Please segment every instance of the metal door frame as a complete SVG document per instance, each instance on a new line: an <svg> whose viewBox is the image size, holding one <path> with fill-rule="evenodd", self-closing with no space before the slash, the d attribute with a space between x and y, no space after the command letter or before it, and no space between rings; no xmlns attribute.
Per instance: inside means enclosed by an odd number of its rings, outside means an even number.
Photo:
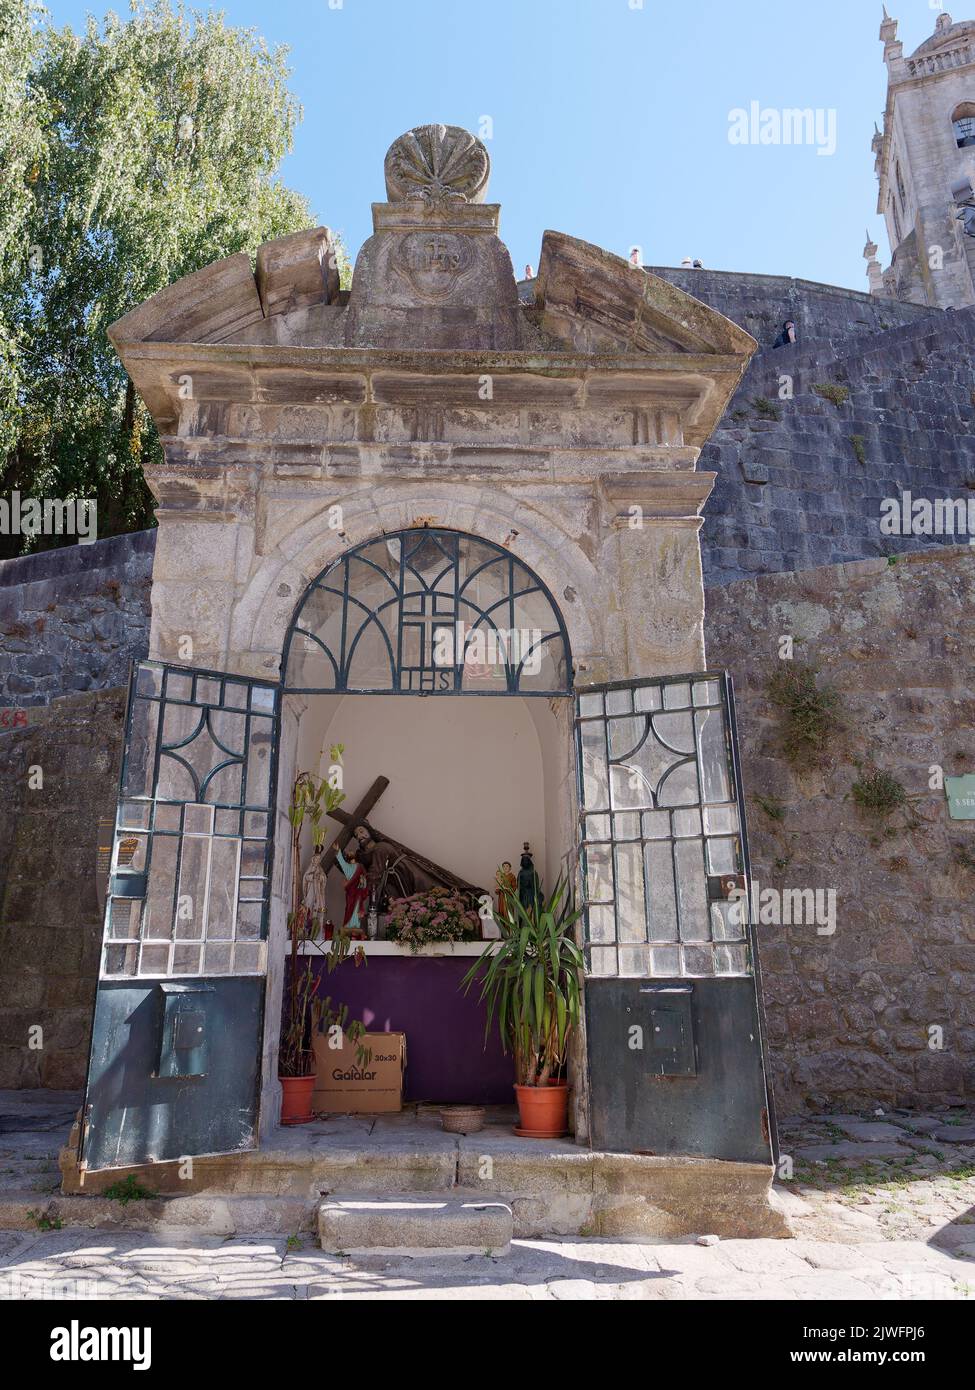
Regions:
<svg viewBox="0 0 975 1390"><path fill-rule="evenodd" d="M650 686L663 686L704 681L718 681L721 687L730 772L739 819L740 850L746 891L745 907L746 911L745 936L749 953L754 989L760 1052L764 1077L769 1143L773 1163L777 1165L779 1160L778 1133L769 1057L763 985L757 938L751 908L752 877L733 677L728 670L706 668L702 671L654 677L641 676L574 687L574 739L579 832L577 849L580 902L583 907L584 944L589 945L589 910L584 821L588 812L585 799L580 705L582 697L588 694L601 694ZM600 979L586 972L585 981ZM614 885L616 872L614 855L613 869ZM604 723L611 717L603 713ZM695 760L698 755L695 741Z"/></svg>
<svg viewBox="0 0 975 1390"><path fill-rule="evenodd" d="M140 671L146 668L160 669L164 674L159 701L162 707L166 705L165 682L169 672L247 686L248 692L255 687L275 691L273 710L261 715L271 720L271 744L268 772L267 830L263 874L265 890L262 909L260 942L265 943L264 971L247 975L151 974L129 976L134 987L140 982L190 981L207 979L260 978L262 982L257 1030L257 1048L253 1098L255 1149L259 1144L263 1090L263 1053L269 968L269 935L275 849L278 791L278 771L283 698L282 681L182 665L153 658L130 660L126 691L124 727L115 815L113 819L95 993L92 1006L85 1083L78 1135L77 1153L80 1169L87 1169L86 1149L89 1132L90 1087L96 1035L95 1026L100 986L125 983L125 977L104 975L104 959L120 831L127 828L119 825L122 803L142 800L155 805L155 797L127 797L123 795L129 762L132 711L139 696L136 688ZM215 809L240 810L240 836L243 840L249 754L246 732L243 757L232 760L241 763L241 803L232 807L225 803L212 803ZM151 785L155 789L158 783L162 741L162 714L156 736ZM184 833L182 815L180 830L169 834L180 841L175 870L174 899L178 890ZM150 840L145 870L147 882L151 864L153 831L148 831ZM217 773L218 767L211 769L207 780ZM245 713L251 713L249 696ZM192 1157L212 1156L209 1152Z"/></svg>

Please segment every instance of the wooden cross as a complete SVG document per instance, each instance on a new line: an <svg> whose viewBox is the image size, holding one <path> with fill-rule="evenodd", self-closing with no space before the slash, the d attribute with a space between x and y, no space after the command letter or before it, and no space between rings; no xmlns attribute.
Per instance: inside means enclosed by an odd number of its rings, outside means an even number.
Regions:
<svg viewBox="0 0 975 1390"><path fill-rule="evenodd" d="M378 801L389 785L389 779L379 776L351 814L332 812L332 818L342 821L343 826L332 845L322 855L322 868L326 874L335 864L338 850L344 850L353 836L355 827L361 823Z"/></svg>
<svg viewBox="0 0 975 1390"><path fill-rule="evenodd" d="M357 812L351 815L339 807L328 813L330 818L340 822L344 827L336 842L344 849L357 826L363 825L376 842L383 840L434 877L461 894L479 900L486 891L472 884L421 854L389 836L379 831ZM324 865L326 872L334 860ZM388 785L387 779L377 779L377 783L384 782Z"/></svg>

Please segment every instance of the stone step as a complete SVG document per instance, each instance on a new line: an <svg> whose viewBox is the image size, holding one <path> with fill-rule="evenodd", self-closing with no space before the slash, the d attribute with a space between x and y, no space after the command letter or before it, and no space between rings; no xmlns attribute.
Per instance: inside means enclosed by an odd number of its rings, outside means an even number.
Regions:
<svg viewBox="0 0 975 1390"><path fill-rule="evenodd" d="M309 1199L292 1196L205 1193L181 1197L171 1196L123 1201L103 1196L47 1195L26 1191L0 1193L0 1232L69 1229L118 1230L164 1233L195 1232L199 1234L233 1237L262 1233L291 1235L315 1230L316 1207Z"/></svg>
<svg viewBox="0 0 975 1390"><path fill-rule="evenodd" d="M321 1246L326 1253L420 1255L435 1252L439 1255L508 1254L513 1233L513 1210L504 1203L451 1198L423 1197L405 1194L329 1196L318 1207L318 1227Z"/></svg>

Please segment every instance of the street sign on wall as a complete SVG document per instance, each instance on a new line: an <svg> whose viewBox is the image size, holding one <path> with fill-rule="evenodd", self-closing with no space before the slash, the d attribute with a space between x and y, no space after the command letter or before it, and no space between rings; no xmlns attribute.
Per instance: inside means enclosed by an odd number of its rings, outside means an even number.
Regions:
<svg viewBox="0 0 975 1390"><path fill-rule="evenodd" d="M975 819L975 774L970 773L959 777L946 777L945 782L950 818L956 820Z"/></svg>

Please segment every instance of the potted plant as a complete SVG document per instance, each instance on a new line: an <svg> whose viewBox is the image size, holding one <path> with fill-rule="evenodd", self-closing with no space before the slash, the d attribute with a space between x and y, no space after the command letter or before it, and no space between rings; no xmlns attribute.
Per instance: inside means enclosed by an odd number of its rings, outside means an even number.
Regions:
<svg viewBox="0 0 975 1390"><path fill-rule="evenodd" d="M311 1039L312 1027L322 1031L333 1023L346 1028L347 1009L333 1010L330 999L318 999L322 978L300 948L311 942L325 959L328 975L349 956L352 945L348 932L336 931L327 949L320 943L325 920L319 921L301 901L300 838L306 822L311 824L313 848L320 851L325 839L324 817L346 799L335 778L322 779L303 772L295 779L289 812L292 835L292 903L288 921L291 945L289 986L279 1048L278 1074L282 1087L282 1125L305 1123L313 1119L312 1098L315 1081L315 1062ZM337 744L329 749L333 767L341 768L343 747ZM364 1030L362 1023L353 1023L346 1029L352 1041L357 1042ZM356 963L365 959L360 947L356 949Z"/></svg>
<svg viewBox="0 0 975 1390"><path fill-rule="evenodd" d="M463 978L465 993L477 981L481 982L481 1000L488 1005L487 1030L497 1020L504 1049L513 1052L520 1123L515 1132L528 1137L557 1137L567 1132L568 1088L562 1077L569 1039L580 1020L582 953L574 939L573 928L581 913L572 903L566 879L561 878L548 900L538 898L528 911L516 896L509 897L507 914L495 917L502 935L486 949Z"/></svg>

